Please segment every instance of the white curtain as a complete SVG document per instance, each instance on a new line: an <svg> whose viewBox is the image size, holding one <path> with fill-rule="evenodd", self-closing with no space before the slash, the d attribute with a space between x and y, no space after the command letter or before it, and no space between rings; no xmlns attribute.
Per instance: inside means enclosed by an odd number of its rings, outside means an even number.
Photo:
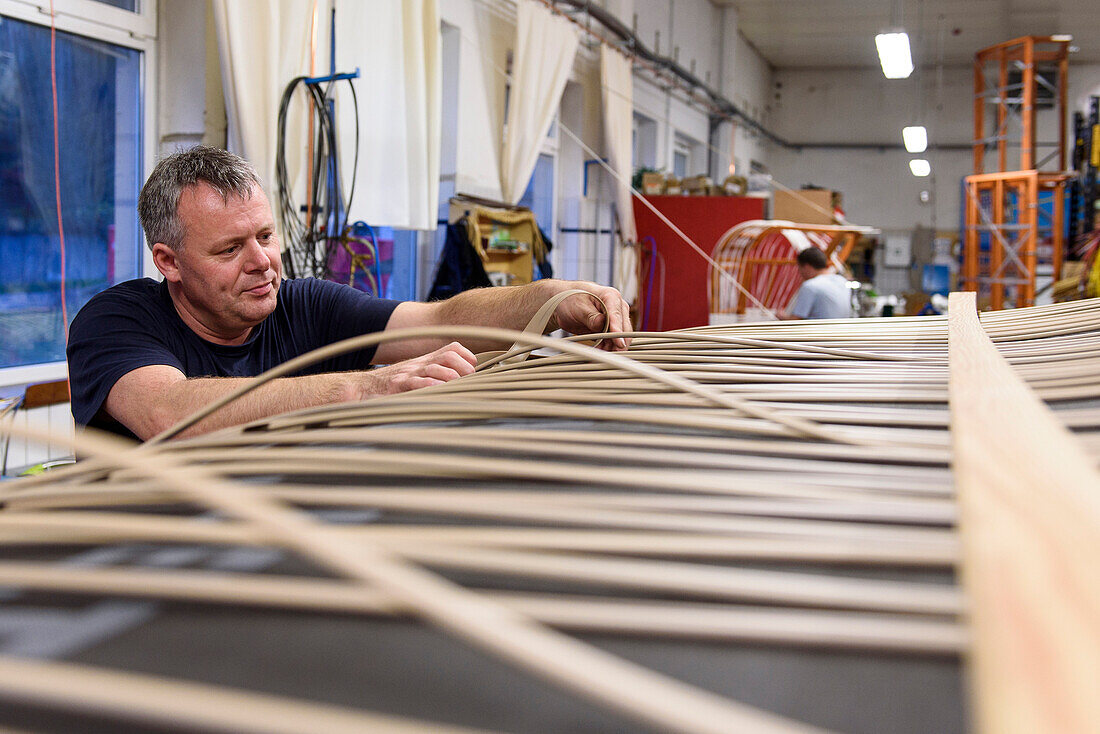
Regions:
<svg viewBox="0 0 1100 734"><path fill-rule="evenodd" d="M311 0L214 0L213 4L228 122L228 148L252 162L261 176L270 199L275 196L275 170L277 115L280 100L285 87L294 77L308 74ZM299 105L288 121L288 137L293 133L296 139L303 139L304 106ZM288 168L298 171L305 152L291 145L288 149ZM327 34L318 32L318 38L327 38Z"/></svg>
<svg viewBox="0 0 1100 734"><path fill-rule="evenodd" d="M506 202L516 204L522 197L536 164L542 143L548 133L573 64L579 40L579 32L573 24L532 0L518 0L513 73L507 113L507 123L501 159L501 185Z"/></svg>
<svg viewBox="0 0 1100 734"><path fill-rule="evenodd" d="M359 156L354 194L348 217L377 225L429 230L436 228L440 168L441 106L440 25L437 0L336 0L336 71L351 71L358 67L361 77L354 82L358 99L359 125ZM355 118L350 95L341 90L337 105L340 150L345 192L347 195L353 169Z"/></svg>
<svg viewBox="0 0 1100 734"><path fill-rule="evenodd" d="M494 10L492 4L462 0L443 0L441 7L444 21L459 30L457 117L455 134L458 142L455 163L455 191L497 200L503 199L500 183L500 145L503 122L505 74L508 50L513 42L514 30L510 20Z"/></svg>
<svg viewBox="0 0 1100 734"><path fill-rule="evenodd" d="M632 71L630 59L606 45L601 44L601 87L605 144L609 165L617 174L614 182L615 198L624 244L617 253L616 262L615 284L628 302L633 302L637 296L636 253L636 232L630 183L632 176L632 132L633 122Z"/></svg>

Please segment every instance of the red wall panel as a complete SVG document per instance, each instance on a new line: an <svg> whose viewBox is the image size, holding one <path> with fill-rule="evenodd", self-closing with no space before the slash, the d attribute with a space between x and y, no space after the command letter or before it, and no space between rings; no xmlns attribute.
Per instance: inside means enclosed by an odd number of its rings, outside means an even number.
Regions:
<svg viewBox="0 0 1100 734"><path fill-rule="evenodd" d="M666 274L662 328L667 330L706 325L709 319L709 307L706 290L709 264L646 206L635 199L634 208L639 240L652 236L664 261ZM719 239L729 228L743 221L764 218L764 199L740 197L649 196L647 200L709 255ZM650 308L649 328L656 330L658 303L653 303ZM659 299L660 289L655 281L652 298ZM647 283L641 282L643 293Z"/></svg>

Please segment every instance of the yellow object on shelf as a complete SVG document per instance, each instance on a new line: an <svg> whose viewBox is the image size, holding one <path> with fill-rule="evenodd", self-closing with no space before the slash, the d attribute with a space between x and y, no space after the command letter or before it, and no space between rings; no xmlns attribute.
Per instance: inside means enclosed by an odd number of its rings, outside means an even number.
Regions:
<svg viewBox="0 0 1100 734"><path fill-rule="evenodd" d="M546 245L538 228L534 213L524 207L496 208L459 197L451 200L450 221L454 222L465 216L469 241L476 250L493 285L509 285L530 283L534 276L534 263L545 260L547 255Z"/></svg>

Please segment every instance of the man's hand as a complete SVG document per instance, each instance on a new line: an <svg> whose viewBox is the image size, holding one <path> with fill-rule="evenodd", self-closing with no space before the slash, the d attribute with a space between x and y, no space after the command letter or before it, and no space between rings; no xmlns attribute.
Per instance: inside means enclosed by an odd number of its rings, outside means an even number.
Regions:
<svg viewBox="0 0 1100 734"><path fill-rule="evenodd" d="M443 383L474 372L477 362L475 355L468 349L456 341L424 355L361 373L363 379L358 386L360 400L380 395L394 394Z"/></svg>
<svg viewBox="0 0 1100 734"><path fill-rule="evenodd" d="M632 331L628 305L617 289L588 282L570 282L567 286L588 291L593 296L583 296L579 294L565 299L554 314L559 327L573 334L597 333L604 330L605 320L609 320L606 331L613 332ZM629 345L631 339L621 338L600 341L599 348L610 351L625 350ZM595 299L602 301L607 310L607 318Z"/></svg>
<svg viewBox="0 0 1100 734"><path fill-rule="evenodd" d="M485 326L522 331L547 301L565 290L578 289L591 294L569 297L559 304L548 325L550 329L561 328L575 334L597 333L603 330L605 319L596 299L605 302L610 317L607 330L611 332L631 331L629 307L616 289L584 281L566 281L546 278L526 285L481 288L465 291L447 300L427 303L403 302L394 310L386 327L387 331L422 326L447 326L462 325ZM395 365L402 360L414 359L439 347L443 342L438 337L387 342L378 346L373 363ZM489 339L464 339L463 344L476 352L506 348L512 344ZM624 350L630 341L622 337L599 342L602 349L609 350Z"/></svg>
<svg viewBox="0 0 1100 734"><path fill-rule="evenodd" d="M405 361L365 371L330 373L275 379L223 408L186 431L183 436L195 435L296 409L367 399L442 383L473 372L477 359L468 349L457 343L452 343L430 353ZM104 404L106 413L125 426L143 441L148 439L252 379L225 377L187 379L175 366L149 365L132 371L119 379L112 388Z"/></svg>

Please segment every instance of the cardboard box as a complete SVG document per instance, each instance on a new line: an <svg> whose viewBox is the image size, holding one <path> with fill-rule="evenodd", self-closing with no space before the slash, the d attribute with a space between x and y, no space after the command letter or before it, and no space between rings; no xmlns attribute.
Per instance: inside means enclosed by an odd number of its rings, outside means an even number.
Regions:
<svg viewBox="0 0 1100 734"><path fill-rule="evenodd" d="M646 172L642 174L642 193L646 195L659 195L663 193L665 188L665 179L664 175L658 172Z"/></svg>
<svg viewBox="0 0 1100 734"><path fill-rule="evenodd" d="M713 183L708 176L699 176L687 177L682 180L681 185L683 191L689 195L709 195L709 191L713 187Z"/></svg>
<svg viewBox="0 0 1100 734"><path fill-rule="evenodd" d="M927 293L921 292L907 292L902 294L905 300L905 316L913 316L918 315L921 310L929 303L930 297Z"/></svg>
<svg viewBox="0 0 1100 734"><path fill-rule="evenodd" d="M1085 290L1082 286L1083 275L1085 270L1086 263L1079 261L1065 261L1062 267L1062 278L1054 282L1052 293L1052 300L1057 303L1080 299L1085 297Z"/></svg>
<svg viewBox="0 0 1100 734"><path fill-rule="evenodd" d="M1061 279L1068 279L1070 278L1079 279L1084 272L1087 262L1067 260L1063 262L1062 268Z"/></svg>
<svg viewBox="0 0 1100 734"><path fill-rule="evenodd" d="M835 207L839 206L841 195L834 191L815 189L805 189L798 191L778 190L774 192L771 218L799 223L829 225L837 223L832 214Z"/></svg>

